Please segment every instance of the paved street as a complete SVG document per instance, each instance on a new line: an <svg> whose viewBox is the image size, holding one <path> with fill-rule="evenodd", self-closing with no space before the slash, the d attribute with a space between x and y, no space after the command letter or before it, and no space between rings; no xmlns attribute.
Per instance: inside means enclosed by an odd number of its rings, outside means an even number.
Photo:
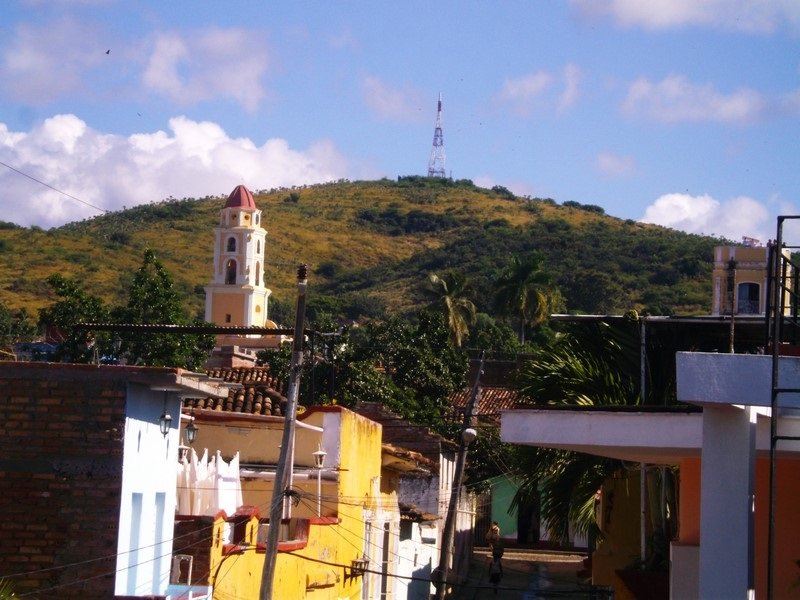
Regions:
<svg viewBox="0 0 800 600"><path fill-rule="evenodd" d="M470 578L454 595L454 600L485 600L501 598L511 600L534 600L556 598L591 598L589 587L580 583L577 574L581 569L585 554L522 549L507 549L502 560L504 571L503 578L496 591L488 580L489 553L487 548L476 548L473 560Z"/></svg>

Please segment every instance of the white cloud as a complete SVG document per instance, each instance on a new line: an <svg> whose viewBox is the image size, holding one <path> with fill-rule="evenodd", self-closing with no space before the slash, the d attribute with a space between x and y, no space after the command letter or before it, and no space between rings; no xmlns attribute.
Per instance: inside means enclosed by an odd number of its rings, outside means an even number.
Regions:
<svg viewBox="0 0 800 600"><path fill-rule="evenodd" d="M730 94L722 94L710 84L694 84L681 75L671 75L656 84L645 78L640 78L629 85L627 96L622 105L623 112L628 115L644 117L665 123L710 121L732 123L742 123L754 121L765 113L768 104L765 98L756 91L748 89L740 89Z"/></svg>
<svg viewBox="0 0 800 600"><path fill-rule="evenodd" d="M372 112L383 119L401 121L416 121L422 118L421 110L423 104L421 92L411 89L399 89L391 87L384 81L377 77L369 76L362 81L362 89L365 103Z"/></svg>
<svg viewBox="0 0 800 600"><path fill-rule="evenodd" d="M634 158L630 156L623 156L608 152L601 152L596 159L595 165L598 171L604 175L610 177L624 177L632 175L635 172L636 166Z"/></svg>
<svg viewBox="0 0 800 600"><path fill-rule="evenodd" d="M31 105L44 105L64 95L83 92L87 73L109 61L102 40L103 34L89 22L79 23L71 19L64 19L39 26L20 24L14 30L0 56L0 94Z"/></svg>
<svg viewBox="0 0 800 600"><path fill-rule="evenodd" d="M352 165L343 157L332 142L324 140L317 141L304 151L292 149L284 139L270 139L260 146L245 138L233 139L216 123L193 121L183 116L170 119L168 131L135 134L128 137L103 134L88 127L85 122L73 115L58 115L48 119L28 132L13 132L0 122L0 160L26 174L59 190L105 210L114 210L171 197L202 197L215 194L226 194L241 182L252 190L323 182L351 176ZM5 190L0 202L4 220L24 225L54 226L96 215L100 212L0 165L0 189Z"/></svg>
<svg viewBox="0 0 800 600"><path fill-rule="evenodd" d="M770 33L785 25L795 29L800 28L800 4L795 0L650 0L645 2L638 0L570 0L570 4L577 10L578 14L589 17L610 17L621 27L639 27L649 30L661 30L692 26L700 26L732 31L739 31L755 33Z"/></svg>
<svg viewBox="0 0 800 600"><path fill-rule="evenodd" d="M537 101L551 85L553 81L553 75L542 70L516 78L510 78L505 81L502 88L495 98L500 102L509 105L516 114L527 117L533 110Z"/></svg>
<svg viewBox="0 0 800 600"><path fill-rule="evenodd" d="M722 201L717 200L707 194L696 196L683 193L669 193L661 196L645 210L645 214L640 220L646 223L652 223L692 233L720 236L736 241L744 236L757 238L763 241L769 238L771 229L770 214L765 205L749 197L741 196Z"/></svg>
<svg viewBox="0 0 800 600"><path fill-rule="evenodd" d="M565 110L574 105L578 97L579 91L579 85L582 78L581 70L575 64L567 64L564 69L564 89L559 102L559 110Z"/></svg>
<svg viewBox="0 0 800 600"><path fill-rule="evenodd" d="M192 105L215 97L226 97L252 112L256 110L266 95L263 79L270 65L270 53L262 36L246 30L231 28L225 29L214 28L185 34L171 33L156 33L149 45L149 55L142 77L142 84L152 92L163 95L181 106Z"/></svg>

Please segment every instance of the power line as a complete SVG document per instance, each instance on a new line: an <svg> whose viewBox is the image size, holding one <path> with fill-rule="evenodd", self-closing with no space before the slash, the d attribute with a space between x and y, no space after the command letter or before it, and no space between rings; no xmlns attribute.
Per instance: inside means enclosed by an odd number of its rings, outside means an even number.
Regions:
<svg viewBox="0 0 800 600"><path fill-rule="evenodd" d="M75 196L63 191L12 166L0 160L0 164L13 171L33 181L58 193L68 197L78 202L95 209L105 214L111 212L100 207L83 200Z"/></svg>

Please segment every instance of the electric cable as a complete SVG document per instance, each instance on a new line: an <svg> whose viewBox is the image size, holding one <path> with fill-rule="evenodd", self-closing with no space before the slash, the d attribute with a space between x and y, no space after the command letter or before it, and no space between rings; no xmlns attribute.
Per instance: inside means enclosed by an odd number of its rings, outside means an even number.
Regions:
<svg viewBox="0 0 800 600"><path fill-rule="evenodd" d="M63 191L24 172L0 160L0 165L2 165L18 174L23 176L58 193L68 197L80 203L106 214L110 212L106 209L97 206L68 193Z"/></svg>

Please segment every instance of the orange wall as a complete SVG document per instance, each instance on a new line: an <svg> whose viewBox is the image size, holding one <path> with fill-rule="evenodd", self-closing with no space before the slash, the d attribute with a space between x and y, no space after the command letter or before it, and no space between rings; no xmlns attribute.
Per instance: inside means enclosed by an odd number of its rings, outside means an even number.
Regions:
<svg viewBox="0 0 800 600"><path fill-rule="evenodd" d="M800 598L800 588L792 588L793 583L800 580L800 568L796 563L800 558L800 505L797 500L800 496L800 459L783 459L777 461L776 478L776 504L775 521L777 525L775 532L773 598ZM756 478L756 507L755 530L756 598L765 600L767 583L767 553L769 494L769 458L765 457L757 459Z"/></svg>
<svg viewBox="0 0 800 600"><path fill-rule="evenodd" d="M679 520L678 533L679 543L689 545L698 545L700 541L700 499L701 465L700 458L688 458L681 461L679 473L679 507L678 516Z"/></svg>

